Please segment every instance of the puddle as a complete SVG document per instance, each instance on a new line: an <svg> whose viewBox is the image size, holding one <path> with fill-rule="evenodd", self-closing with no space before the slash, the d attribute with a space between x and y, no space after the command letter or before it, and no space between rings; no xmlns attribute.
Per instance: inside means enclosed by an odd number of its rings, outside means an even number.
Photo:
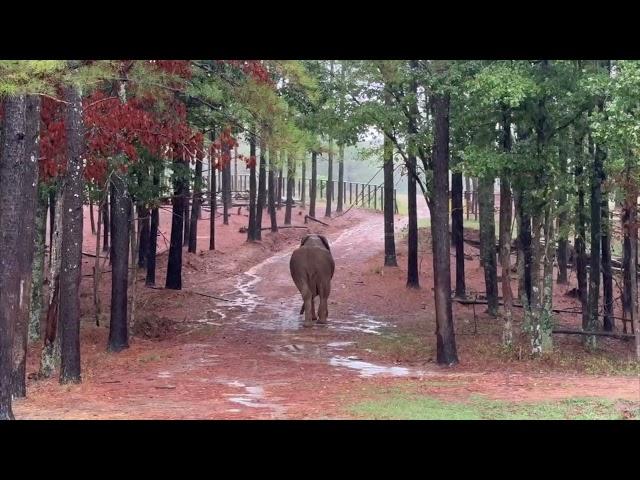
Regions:
<svg viewBox="0 0 640 480"><path fill-rule="evenodd" d="M265 408L273 410L274 416L284 415L285 407L274 403L263 403L265 396L263 387L259 386L248 386L241 382L234 381L225 383L229 386L240 388L242 388L247 392L240 394L225 394L230 402L242 405L251 408Z"/></svg>
<svg viewBox="0 0 640 480"><path fill-rule="evenodd" d="M355 342L351 341L339 341L335 342L332 342L327 344L328 347L336 349L340 349L347 346L355 344Z"/></svg>
<svg viewBox="0 0 640 480"><path fill-rule="evenodd" d="M386 367L377 365L357 359L347 358L348 357L333 356L330 361L330 365L340 367L344 367L359 371L361 377L370 377L376 375L405 376L408 376L410 373L409 369L404 367Z"/></svg>

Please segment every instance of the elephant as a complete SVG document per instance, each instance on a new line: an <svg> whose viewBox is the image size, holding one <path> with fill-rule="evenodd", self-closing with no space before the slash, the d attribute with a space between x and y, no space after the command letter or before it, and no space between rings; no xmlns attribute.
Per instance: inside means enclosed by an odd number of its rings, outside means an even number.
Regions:
<svg viewBox="0 0 640 480"><path fill-rule="evenodd" d="M326 324L328 315L328 299L331 289L331 282L335 269L335 264L327 238L322 235L310 234L302 238L300 246L292 254L290 261L290 270L292 278L303 299L303 304L299 314L305 314L303 327L311 327L316 319L319 324ZM316 296L320 297L318 312L318 316L316 317L314 302Z"/></svg>

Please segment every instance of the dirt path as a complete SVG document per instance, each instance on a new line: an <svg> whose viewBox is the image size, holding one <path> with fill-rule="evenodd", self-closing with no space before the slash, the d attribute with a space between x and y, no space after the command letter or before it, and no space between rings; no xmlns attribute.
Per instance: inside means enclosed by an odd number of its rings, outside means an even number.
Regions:
<svg viewBox="0 0 640 480"><path fill-rule="evenodd" d="M597 377L539 374L515 374L503 371L479 371L470 366L442 369L433 365L407 366L362 359L363 349L358 345L394 326L375 315L384 310L384 298L367 304L365 298L373 293L362 280L365 264L376 256L383 256L382 215L358 212L361 221L342 232L328 234L337 266L329 306L329 325L304 329L299 311L301 299L290 278L288 263L292 247L286 248L242 273L215 282L207 271L192 274L179 301L190 302L189 292L218 296L228 302L198 295L198 307L191 303L181 306L191 311L186 321L193 327L161 342L133 340L131 348L117 355L102 353L104 331L99 332L97 341L89 345L83 383L79 385L61 386L54 380L30 382L28 398L15 401L16 418L79 418L194 419L347 418L342 404L365 394L370 387L408 381L426 385L441 385L428 391L435 395L458 397L474 393L516 400L550 399L589 395L640 400L640 380L626 377ZM396 226L401 229L406 221L399 221ZM426 299L431 292L422 292Z"/></svg>

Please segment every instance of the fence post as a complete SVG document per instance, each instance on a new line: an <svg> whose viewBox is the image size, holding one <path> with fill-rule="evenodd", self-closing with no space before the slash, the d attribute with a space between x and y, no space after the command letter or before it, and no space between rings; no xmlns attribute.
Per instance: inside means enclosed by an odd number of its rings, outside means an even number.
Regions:
<svg viewBox="0 0 640 480"><path fill-rule="evenodd" d="M356 182L355 187L355 202L357 206L358 200L358 185Z"/></svg>
<svg viewBox="0 0 640 480"><path fill-rule="evenodd" d="M363 183L361 186L361 204L364 209L364 198L365 186Z"/></svg>
<svg viewBox="0 0 640 480"><path fill-rule="evenodd" d="M322 199L323 197L323 190L324 186L323 184L323 180L320 180L320 197L318 198Z"/></svg>
<svg viewBox="0 0 640 480"><path fill-rule="evenodd" d="M377 187L378 186L374 185L374 211L377 211Z"/></svg>
<svg viewBox="0 0 640 480"><path fill-rule="evenodd" d="M352 204L352 184L353 183L349 182L349 203Z"/></svg>
<svg viewBox="0 0 640 480"><path fill-rule="evenodd" d="M370 208L371 206L371 184L367 185L367 208Z"/></svg>
<svg viewBox="0 0 640 480"><path fill-rule="evenodd" d="M399 212L397 201L397 197L396 194L397 192L394 188L393 194L394 192L394 209L396 214L400 213Z"/></svg>

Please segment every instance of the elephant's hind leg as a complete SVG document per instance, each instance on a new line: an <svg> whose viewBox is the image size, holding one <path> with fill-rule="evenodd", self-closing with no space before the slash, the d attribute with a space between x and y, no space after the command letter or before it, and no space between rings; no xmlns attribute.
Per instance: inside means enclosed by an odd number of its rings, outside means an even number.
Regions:
<svg viewBox="0 0 640 480"><path fill-rule="evenodd" d="M320 299L319 309L318 314L318 323L321 324L325 324L327 323L328 313L328 298L326 297L321 296Z"/></svg>

